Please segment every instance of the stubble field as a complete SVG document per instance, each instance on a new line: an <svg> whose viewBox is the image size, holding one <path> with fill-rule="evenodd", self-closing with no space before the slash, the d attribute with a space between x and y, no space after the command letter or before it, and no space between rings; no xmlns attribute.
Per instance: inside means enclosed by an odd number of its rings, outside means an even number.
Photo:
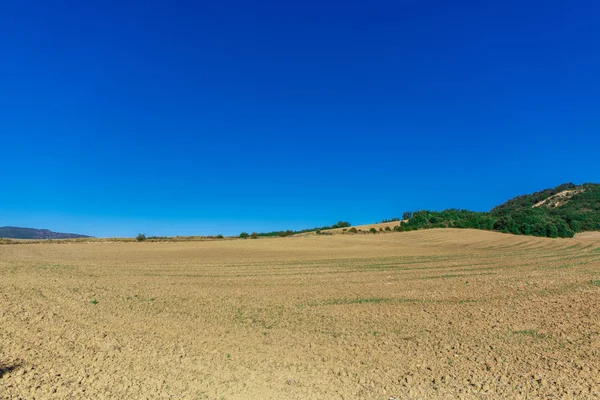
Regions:
<svg viewBox="0 0 600 400"><path fill-rule="evenodd" d="M600 238L593 236L570 239L549 239L506 235L484 231L444 229L401 233L294 237L270 239L169 243L14 244L0 246L0 398L5 399L145 399L451 399L600 398Z"/></svg>

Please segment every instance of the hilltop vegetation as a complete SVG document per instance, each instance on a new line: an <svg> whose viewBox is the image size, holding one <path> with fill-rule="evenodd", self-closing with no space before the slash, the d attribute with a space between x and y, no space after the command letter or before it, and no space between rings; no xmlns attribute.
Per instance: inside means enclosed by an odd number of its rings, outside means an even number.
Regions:
<svg viewBox="0 0 600 400"><path fill-rule="evenodd" d="M280 231L276 231L260 233L256 233L256 237L260 236L265 237L280 237L291 236L296 234L312 232L320 232L326 230L341 228L346 228L351 226L350 222L342 221L337 221L339 222L331 226L316 227L311 229L307 229L295 231L293 230ZM245 238L249 237L247 233L243 232L239 237Z"/></svg>
<svg viewBox="0 0 600 400"><path fill-rule="evenodd" d="M546 237L573 237L575 233L585 231L600 230L600 185L590 183L579 186L569 183L531 194L519 196L496 207L489 212L476 212L465 210L450 209L441 212L424 210L406 214L407 220L396 227L395 231L402 231L426 228L471 228L498 231L508 233Z"/></svg>
<svg viewBox="0 0 600 400"><path fill-rule="evenodd" d="M66 239L85 238L89 238L90 236L68 233L64 233L54 232L47 229L39 229L7 226L6 226L4 227L0 227L0 238L21 239Z"/></svg>

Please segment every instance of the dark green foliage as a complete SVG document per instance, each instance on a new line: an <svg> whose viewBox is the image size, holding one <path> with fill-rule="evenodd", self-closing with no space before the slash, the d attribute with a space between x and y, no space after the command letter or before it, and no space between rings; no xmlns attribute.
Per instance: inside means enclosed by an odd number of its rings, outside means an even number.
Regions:
<svg viewBox="0 0 600 400"><path fill-rule="evenodd" d="M349 232L352 233L357 233L357 229L354 227L353 227L349 229Z"/></svg>
<svg viewBox="0 0 600 400"><path fill-rule="evenodd" d="M407 220L411 218L413 213L411 212L404 212L402 218L403 220Z"/></svg>
<svg viewBox="0 0 600 400"><path fill-rule="evenodd" d="M489 230L493 230L520 235L529 235L554 238L559 237L573 237L576 232L595 230L600 230L600 184L586 184L579 186L569 183L528 195L519 196L493 209L490 213L451 209L439 212L433 211L419 211L412 213L404 213L404 217L410 216L407 222L403 222L398 226L394 227L394 231L405 231L426 228L471 228ZM566 190L573 190L567 196L548 198ZM533 206L545 200L544 204L535 207Z"/></svg>
<svg viewBox="0 0 600 400"><path fill-rule="evenodd" d="M136 238L137 241L145 241L146 239L146 235L141 233L137 235Z"/></svg>
<svg viewBox="0 0 600 400"><path fill-rule="evenodd" d="M278 234L279 237L282 237L291 236L295 234L295 232L290 230L286 230L288 231L280 231Z"/></svg>
<svg viewBox="0 0 600 400"><path fill-rule="evenodd" d="M348 222L342 221L338 221L338 223L333 225L331 228L331 229L342 228L346 228L351 226L352 225Z"/></svg>
<svg viewBox="0 0 600 400"><path fill-rule="evenodd" d="M388 226L386 226L385 229L387 231L391 231L391 228Z"/></svg>
<svg viewBox="0 0 600 400"><path fill-rule="evenodd" d="M370 228L369 232L375 234L377 233L377 229L375 228Z"/></svg>
<svg viewBox="0 0 600 400"><path fill-rule="evenodd" d="M249 236L250 235L246 232L243 232L238 236L243 239L247 239Z"/></svg>
<svg viewBox="0 0 600 400"><path fill-rule="evenodd" d="M45 229L24 228L20 227L4 226L6 227L0 227L0 238L27 239L62 239L85 238L89 238L90 236L76 234L52 232L52 231Z"/></svg>
<svg viewBox="0 0 600 400"><path fill-rule="evenodd" d="M225 237L221 234L220 234L218 235L217 236L218 239L222 239Z"/></svg>
<svg viewBox="0 0 600 400"><path fill-rule="evenodd" d="M449 209L440 212L432 211L420 211L414 212L408 222L402 222L398 230L400 231L407 230L413 230L421 228L442 228L446 227L461 228L473 228L490 230L493 229L494 220L490 217L488 213L474 212L466 210Z"/></svg>
<svg viewBox="0 0 600 400"><path fill-rule="evenodd" d="M390 219L382 220L381 223L385 223L392 222L400 221L400 218L394 218Z"/></svg>
<svg viewBox="0 0 600 400"><path fill-rule="evenodd" d="M552 196L565 190L577 188L577 186L572 183L566 183L550 189L546 189L542 191L516 197L492 209L491 213L498 216L508 214L516 210L529 209L533 207L536 204Z"/></svg>

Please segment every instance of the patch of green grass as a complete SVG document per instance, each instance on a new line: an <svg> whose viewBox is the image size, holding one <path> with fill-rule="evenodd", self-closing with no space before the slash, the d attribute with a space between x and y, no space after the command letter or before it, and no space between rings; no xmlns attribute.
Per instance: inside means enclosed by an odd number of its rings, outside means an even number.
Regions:
<svg viewBox="0 0 600 400"><path fill-rule="evenodd" d="M135 300L139 302L147 302L145 301L152 302L153 302L157 299L155 298L144 298L138 295L134 295L133 297L129 296L125 299L128 301L133 301Z"/></svg>
<svg viewBox="0 0 600 400"><path fill-rule="evenodd" d="M69 269L73 269L74 267L70 265L54 264L42 264L38 266L38 268L46 270L54 270Z"/></svg>
<svg viewBox="0 0 600 400"><path fill-rule="evenodd" d="M479 300L475 300L467 299L468 300L463 300L459 301L459 304L464 304L475 303Z"/></svg>
<svg viewBox="0 0 600 400"><path fill-rule="evenodd" d="M554 266L541 268L539 269L546 270L555 270L568 268L574 266L574 264L572 265L565 264L567 265Z"/></svg>
<svg viewBox="0 0 600 400"><path fill-rule="evenodd" d="M451 274L447 274L431 276L428 276L420 278L418 278L422 280L433 279L435 279L454 278L459 277L478 276L483 275L493 275L497 273L495 272L475 272L477 273L473 273Z"/></svg>
<svg viewBox="0 0 600 400"><path fill-rule="evenodd" d="M431 300L412 299L398 298L339 298L337 299L330 299L321 301L313 302L306 304L309 306L317 306L340 305L356 304L387 303L415 303L434 302Z"/></svg>
<svg viewBox="0 0 600 400"><path fill-rule="evenodd" d="M530 330L520 330L512 331L513 334L519 335L530 336L534 338L539 339L547 338L549 336L545 334L542 334L533 329L528 329Z"/></svg>
<svg viewBox="0 0 600 400"><path fill-rule="evenodd" d="M428 276L420 278L420 279L425 280L430 279L434 279L451 278L463 276L460 274L444 274L446 275L442 275Z"/></svg>
<svg viewBox="0 0 600 400"><path fill-rule="evenodd" d="M591 285L600 286L600 280L595 280L591 282L593 284Z"/></svg>
<svg viewBox="0 0 600 400"><path fill-rule="evenodd" d="M99 303L98 302L97 299L93 299L91 302L91 304L95 305Z"/></svg>

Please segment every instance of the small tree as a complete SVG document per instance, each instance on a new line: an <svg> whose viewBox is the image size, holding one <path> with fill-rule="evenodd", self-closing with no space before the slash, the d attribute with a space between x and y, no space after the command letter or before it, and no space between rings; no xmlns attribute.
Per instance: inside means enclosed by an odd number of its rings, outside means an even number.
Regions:
<svg viewBox="0 0 600 400"><path fill-rule="evenodd" d="M243 239L247 239L249 236L250 235L246 232L243 232L238 236Z"/></svg>
<svg viewBox="0 0 600 400"><path fill-rule="evenodd" d="M386 226L385 229L387 231L391 231L391 228L388 226Z"/></svg>
<svg viewBox="0 0 600 400"><path fill-rule="evenodd" d="M142 233L140 233L136 236L136 240L139 241L145 241L146 239L146 235Z"/></svg>
<svg viewBox="0 0 600 400"><path fill-rule="evenodd" d="M223 239L224 238L222 234L218 234L220 235L217 235L218 240L219 239Z"/></svg>
<svg viewBox="0 0 600 400"><path fill-rule="evenodd" d="M349 232L352 233L356 233L358 232L356 228L354 227L353 227L349 229Z"/></svg>
<svg viewBox="0 0 600 400"><path fill-rule="evenodd" d="M251 239L257 239L259 236L257 232L253 232L250 236Z"/></svg>
<svg viewBox="0 0 600 400"><path fill-rule="evenodd" d="M378 233L377 232L377 229L373 228L372 227L369 231L374 234Z"/></svg>

